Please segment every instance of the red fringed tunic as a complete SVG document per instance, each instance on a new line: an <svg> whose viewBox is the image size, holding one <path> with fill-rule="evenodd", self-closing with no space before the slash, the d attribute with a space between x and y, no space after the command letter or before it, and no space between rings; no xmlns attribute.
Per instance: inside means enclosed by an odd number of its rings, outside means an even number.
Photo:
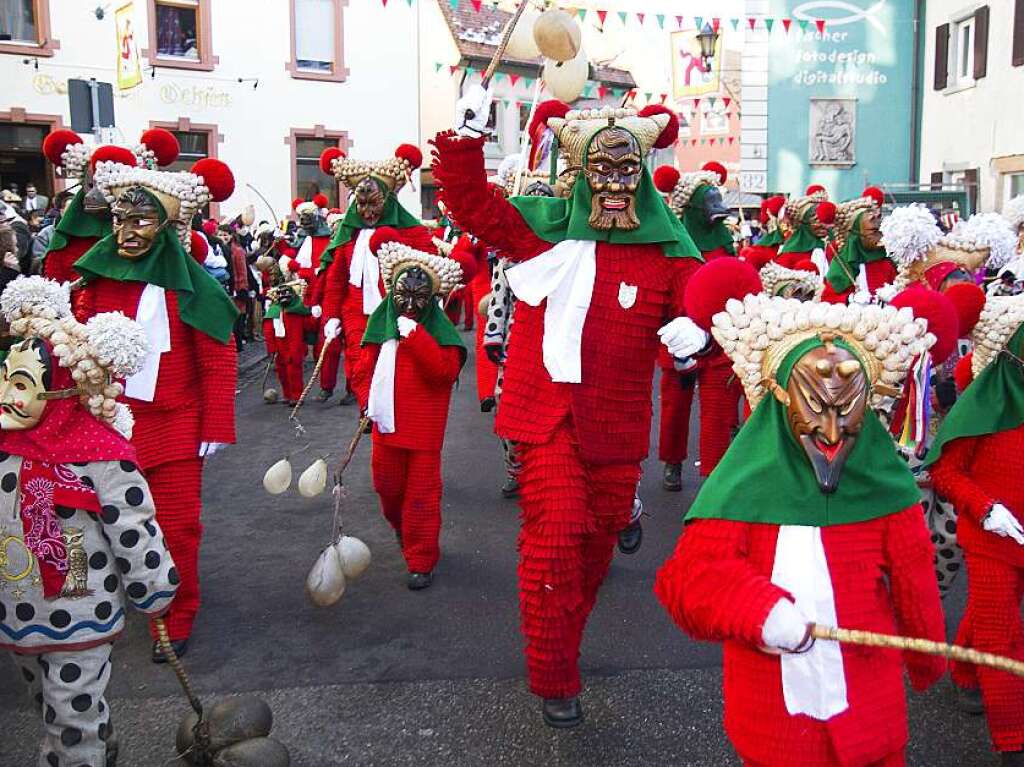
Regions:
<svg viewBox="0 0 1024 767"><path fill-rule="evenodd" d="M891 284L895 280L897 273L896 267L891 260L886 258L865 264L865 275L869 291L873 294L880 288L887 284ZM821 301L829 303L845 304L854 292L856 288L852 287L841 293L836 293L830 284L826 282Z"/></svg>
<svg viewBox="0 0 1024 767"><path fill-rule="evenodd" d="M697 640L724 642L725 729L742 759L766 767L865 767L904 750L908 737L903 678L904 663L916 690L926 689L946 672L944 658L848 645L841 646L849 708L825 721L788 713L783 696L780 657L761 651L763 623L776 601L791 596L771 581L780 526L721 520L699 520L688 523L673 555L657 574L655 592L676 623ZM837 617L841 627L945 640L943 617L932 564L932 546L918 505L872 521L821 528L821 537L831 578Z"/></svg>

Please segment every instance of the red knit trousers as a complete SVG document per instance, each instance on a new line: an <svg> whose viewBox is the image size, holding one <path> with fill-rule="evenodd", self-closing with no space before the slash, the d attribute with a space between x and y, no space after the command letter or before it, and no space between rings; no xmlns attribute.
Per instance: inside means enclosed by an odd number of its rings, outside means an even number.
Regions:
<svg viewBox="0 0 1024 767"><path fill-rule="evenodd" d="M581 688L578 659L583 630L609 567L618 533L628 524L635 488L640 476L639 464L593 466L582 462L572 426L564 422L544 445L521 445L520 501L522 526L519 538L519 574L521 625L525 637L529 689L543 698L565 698L577 695Z"/></svg>
<svg viewBox="0 0 1024 767"><path fill-rule="evenodd" d="M693 385L684 388L682 384L683 377L680 372L673 369L662 369L660 388L661 407L659 437L659 461L668 464L681 464L687 458L690 421L694 391Z"/></svg>
<svg viewBox="0 0 1024 767"><path fill-rule="evenodd" d="M883 759L864 766L865 767L905 767L906 764L904 750L892 753ZM749 761L744 761L744 767L788 767L791 763L788 757L782 762L771 764ZM839 765L838 759L834 764Z"/></svg>
<svg viewBox="0 0 1024 767"><path fill-rule="evenodd" d="M203 460L197 457L162 464L145 471L156 509L156 517L180 578L177 594L164 618L170 638L175 641L190 637L194 620L200 605L198 559L203 526L200 520L201 510L201 491ZM156 638L155 627L151 624L151 635Z"/></svg>
<svg viewBox="0 0 1024 767"><path fill-rule="evenodd" d="M334 391L337 385L342 349L342 342L338 339L334 339L329 343L319 377L320 388L327 391ZM322 328L319 332L318 341L314 349L314 362L318 360L324 345Z"/></svg>
<svg viewBox="0 0 1024 767"><path fill-rule="evenodd" d="M307 348L303 338L304 316L284 313L284 319L286 336L282 338L276 337L272 320L264 320L264 336L268 352L277 355L275 359L275 370L281 386L282 394L285 400L294 401L298 400L304 387L303 374L303 363L307 352Z"/></svg>
<svg viewBox="0 0 1024 767"><path fill-rule="evenodd" d="M1024 660L1024 626L1021 619L1021 601L1024 594L1024 570L997 559L965 553L968 575L968 611L970 622L965 630L969 632L970 646L977 650ZM995 751L1016 751L1024 749L1024 678L980 666L976 668L991 738Z"/></svg>
<svg viewBox="0 0 1024 767"><path fill-rule="evenodd" d="M400 535L403 554L410 572L426 573L434 570L440 556L439 539L441 524L441 503L442 487L440 450L409 450L387 446L374 438L371 462L374 487L380 499L382 513L394 530Z"/></svg>
<svg viewBox="0 0 1024 767"><path fill-rule="evenodd" d="M951 676L953 681L958 687L970 689L977 689L980 683L978 678L977 667L972 664L956 661L951 661L950 666ZM955 644L965 647L973 647L974 633L972 623L972 604L968 602L958 627Z"/></svg>

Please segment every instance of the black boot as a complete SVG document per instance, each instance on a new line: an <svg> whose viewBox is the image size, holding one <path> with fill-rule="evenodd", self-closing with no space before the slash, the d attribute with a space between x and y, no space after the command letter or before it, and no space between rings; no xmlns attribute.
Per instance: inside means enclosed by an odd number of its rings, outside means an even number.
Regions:
<svg viewBox="0 0 1024 767"><path fill-rule="evenodd" d="M511 499L516 498L519 494L519 483L515 476L511 475L507 476L505 481L501 488L501 493L504 498Z"/></svg>
<svg viewBox="0 0 1024 767"><path fill-rule="evenodd" d="M678 492L682 490L682 483L681 474L682 464L676 464L666 463L664 467L663 482L663 488L668 491L673 492Z"/></svg>
<svg viewBox="0 0 1024 767"><path fill-rule="evenodd" d="M553 728L572 728L578 726L583 720L583 711L578 696L564 699L544 699L542 709L542 715L545 724Z"/></svg>
<svg viewBox="0 0 1024 767"><path fill-rule="evenodd" d="M315 400L318 402L325 402L329 400L333 395L333 390L321 389L319 393L316 395Z"/></svg>
<svg viewBox="0 0 1024 767"><path fill-rule="evenodd" d="M1002 767L1024 767L1024 751L1015 751L1013 752L1002 752L1000 755L1000 763Z"/></svg>
<svg viewBox="0 0 1024 767"><path fill-rule="evenodd" d="M427 589L432 585L432 572L422 573L410 572L408 575L407 584L408 590L417 591Z"/></svg>
<svg viewBox="0 0 1024 767"><path fill-rule="evenodd" d="M172 640L170 644L177 657L181 658L187 653L188 645L188 639ZM162 664L167 662L167 658L165 657L158 641L153 641L151 661L156 664Z"/></svg>
<svg viewBox="0 0 1024 767"><path fill-rule="evenodd" d="M345 395L340 399L339 404L341 406L350 406L356 404L356 400L355 396L351 391L347 391Z"/></svg>
<svg viewBox="0 0 1024 767"><path fill-rule="evenodd" d="M984 708L982 700L980 688L966 688L954 685L957 697L957 707L964 712L973 715L980 715L984 713Z"/></svg>
<svg viewBox="0 0 1024 767"><path fill-rule="evenodd" d="M496 405L496 401L495 397L486 397L480 401L480 408L481 412L485 413L489 413L493 411Z"/></svg>
<svg viewBox="0 0 1024 767"><path fill-rule="evenodd" d="M108 736L106 742L106 750L105 767L116 767L118 758L119 748L119 742L117 737L113 732L113 727L112 723L108 723Z"/></svg>
<svg viewBox="0 0 1024 767"><path fill-rule="evenodd" d="M642 544L643 534L641 520L638 518L618 533L618 548L620 552L627 555L631 555L637 552Z"/></svg>

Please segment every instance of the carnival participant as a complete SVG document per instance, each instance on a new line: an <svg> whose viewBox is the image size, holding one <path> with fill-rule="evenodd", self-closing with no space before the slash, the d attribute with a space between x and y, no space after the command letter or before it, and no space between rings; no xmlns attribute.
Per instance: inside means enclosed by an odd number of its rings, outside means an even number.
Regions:
<svg viewBox="0 0 1024 767"><path fill-rule="evenodd" d="M757 241L741 250L739 256L759 270L766 264L774 260L785 239L780 222L780 215L786 201L783 196L773 196L761 201L759 218L762 228L762 235Z"/></svg>
<svg viewBox="0 0 1024 767"><path fill-rule="evenodd" d="M823 274L827 269L827 261L825 255L826 244L835 212L835 205L828 200L827 192L819 185L812 185L807 188L804 196L788 198L783 208L781 224L788 234L778 251L775 260L783 266L793 268L799 263L810 260L817 265Z"/></svg>
<svg viewBox="0 0 1024 767"><path fill-rule="evenodd" d="M321 334L327 339L344 336L344 370L348 382L354 374L368 318L383 301L384 292L378 264L368 245L377 226L397 229L410 247L427 252L435 252L430 231L401 205L397 195L422 162L422 154L417 147L405 143L398 147L393 158L375 161L349 159L339 148L330 148L321 155L321 170L334 176L345 188L353 191L351 203L321 257L322 285L322 315Z"/></svg>
<svg viewBox="0 0 1024 767"><path fill-rule="evenodd" d="M896 392L913 359L926 351L931 341L924 322L891 307L812 304L760 294L731 302L714 319L714 334L732 360L754 412L690 509L675 552L658 573L654 591L675 622L694 638L724 643L725 730L744 764L762 767L894 767L905 764L903 753L908 738L903 672L905 662L915 689L923 690L943 675L946 661L936 657L847 647L811 638L812 623L944 640L943 616L931 564L932 551L914 480L872 408L883 407ZM885 328L885 339L876 346L869 337Z"/></svg>
<svg viewBox="0 0 1024 767"><path fill-rule="evenodd" d="M303 368L308 349L306 331L311 322L315 322L311 308L306 305L305 296L308 290L306 283L294 274L286 270L293 257L284 254L276 261L269 254L256 260L263 275L267 305L263 317L263 330L267 353L272 356L276 372L281 388L281 403L294 408L301 396L304 386Z"/></svg>
<svg viewBox="0 0 1024 767"><path fill-rule="evenodd" d="M883 194L878 188L868 187L860 198L842 203L836 207L834 238L835 255L831 258L825 278L826 285L822 300L829 303L845 303L857 294L855 301L864 302L868 300L881 288L893 282L897 272L896 266L888 256L881 242L881 231Z"/></svg>
<svg viewBox="0 0 1024 767"><path fill-rule="evenodd" d="M180 580L155 517L151 493L137 465L136 451L119 429L130 433L132 414L115 400L122 386L114 381L137 370L146 352L146 337L139 325L119 314L99 314L83 326L72 317L67 288L39 277L18 278L4 290L0 306L18 340L0 367L0 469L6 478L0 489L8 514L0 526L6 555L0 561L0 576L8 587L0 590L0 646L9 651L45 726L38 764L115 767L119 748L105 694L113 667L110 661L113 642L124 633L128 603L150 617L164 613L174 596Z"/></svg>
<svg viewBox="0 0 1024 767"><path fill-rule="evenodd" d="M204 458L235 439L234 409L237 368L232 332L238 312L228 295L189 253L192 242L189 226L195 212L212 200L225 200L233 191L234 179L228 166L211 158L193 164L191 172L166 172L108 162L97 163L93 183L110 202L113 230L73 265L85 282L76 310L83 319L102 312L119 311L142 324L150 345L142 370L127 379L124 395L137 419L132 441L154 497L157 514L182 581L178 595L167 616L167 629L177 654L185 653L200 601L198 558L201 533L201 478ZM153 662L165 660L154 640Z"/></svg>
<svg viewBox="0 0 1024 767"><path fill-rule="evenodd" d="M397 230L382 226L375 231L369 247L379 262L388 293L369 319L354 383L359 404L373 422L372 475L384 517L394 529L408 567L407 588L420 591L429 587L440 555L439 536L441 525L441 456L452 388L466 359L466 349L458 333L437 302L462 282L462 269L456 260L411 249Z"/></svg>
<svg viewBox="0 0 1024 767"><path fill-rule="evenodd" d="M653 147L670 147L679 130L675 115L663 107L573 111L557 101L539 105L536 117L555 131L571 172L561 179L570 190L568 198L518 197L511 200L488 192L483 150L492 94L476 85L457 104L457 131L435 137L434 176L455 219L470 233L518 263L506 273L519 301L505 369L503 400L497 416L497 434L518 443L522 521L519 573L521 610L530 690L543 699L543 721L554 727L572 727L582 722L578 657L583 630L609 566L618 534L629 522L641 462L648 454L653 373L660 339L675 356L691 356L706 347L709 336L681 315L685 283L700 261L699 250L658 195L643 160Z"/></svg>

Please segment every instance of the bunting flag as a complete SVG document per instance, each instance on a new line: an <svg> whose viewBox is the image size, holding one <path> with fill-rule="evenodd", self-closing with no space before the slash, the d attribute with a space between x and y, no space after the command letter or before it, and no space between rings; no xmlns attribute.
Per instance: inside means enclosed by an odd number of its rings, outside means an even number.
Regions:
<svg viewBox="0 0 1024 767"><path fill-rule="evenodd" d="M802 32L806 32L809 24L809 20L805 19L799 19L798 22Z"/></svg>
<svg viewBox="0 0 1024 767"><path fill-rule="evenodd" d="M450 5L452 10L454 11L458 9L459 1L460 0L450 0Z"/></svg>
<svg viewBox="0 0 1024 767"><path fill-rule="evenodd" d="M695 26L698 31L702 30L704 25L704 21L703 17L695 16Z"/></svg>
<svg viewBox="0 0 1024 767"><path fill-rule="evenodd" d="M599 84L597 89L598 93L598 99L604 100L608 94L608 89L603 85Z"/></svg>
<svg viewBox="0 0 1024 767"><path fill-rule="evenodd" d="M458 65L450 65L449 68L450 74L454 74L461 69Z"/></svg>
<svg viewBox="0 0 1024 767"><path fill-rule="evenodd" d="M697 144L697 140L695 139L691 139L691 144L692 146L696 146Z"/></svg>
<svg viewBox="0 0 1024 767"><path fill-rule="evenodd" d="M604 25L607 15L607 10L597 10L598 17L601 25Z"/></svg>
<svg viewBox="0 0 1024 767"><path fill-rule="evenodd" d="M710 140L709 138L709 144L712 146L716 145L715 144L716 139L715 138L711 138Z"/></svg>
<svg viewBox="0 0 1024 767"><path fill-rule="evenodd" d="M585 8L581 8L577 10L577 14L581 22L585 22L586 12L587 12Z"/></svg>
<svg viewBox="0 0 1024 767"><path fill-rule="evenodd" d="M751 31L755 30L757 19L754 17L748 17L748 24Z"/></svg>
<svg viewBox="0 0 1024 767"><path fill-rule="evenodd" d="M733 136L729 136L728 138L728 142L731 146L734 143L735 139Z"/></svg>
<svg viewBox="0 0 1024 767"><path fill-rule="evenodd" d="M730 105L732 100L731 97L724 96L723 98L722 96L723 104L727 110Z"/></svg>
<svg viewBox="0 0 1024 767"><path fill-rule="evenodd" d="M479 13L481 10L482 0L470 0L472 5L475 12Z"/></svg>
<svg viewBox="0 0 1024 767"><path fill-rule="evenodd" d="M764 18L764 24L768 32L771 33L774 25L775 20L772 18Z"/></svg>
<svg viewBox="0 0 1024 767"><path fill-rule="evenodd" d="M637 18L640 25L643 25L645 18L645 13L639 12L636 14Z"/></svg>
<svg viewBox="0 0 1024 767"><path fill-rule="evenodd" d="M511 72L508 76L512 86L515 87L518 82L521 78L521 76L516 74L511 74Z"/></svg>
<svg viewBox="0 0 1024 767"><path fill-rule="evenodd" d="M620 11L616 13L619 17L623 25L625 25L628 14L624 11Z"/></svg>
<svg viewBox="0 0 1024 767"><path fill-rule="evenodd" d="M737 18L731 18L730 21L731 24L734 32L738 31L739 19Z"/></svg>
<svg viewBox="0 0 1024 767"><path fill-rule="evenodd" d="M660 102L663 106L664 105L668 97L668 93L664 93L660 94Z"/></svg>
<svg viewBox="0 0 1024 767"><path fill-rule="evenodd" d="M720 18L712 18L712 28L715 33L718 33L720 28Z"/></svg>
<svg viewBox="0 0 1024 767"><path fill-rule="evenodd" d="M786 34L789 33L792 21L789 17L782 20L783 26Z"/></svg>
<svg viewBox="0 0 1024 767"><path fill-rule="evenodd" d="M683 23L684 17L680 15L676 15L675 18L677 25L678 28L681 29L683 25Z"/></svg>
<svg viewBox="0 0 1024 767"><path fill-rule="evenodd" d="M663 14L656 14L656 18L659 29L664 29L665 15Z"/></svg>
<svg viewBox="0 0 1024 767"><path fill-rule="evenodd" d="M444 66L442 62L435 62L434 67L435 65L435 72L439 72L442 67Z"/></svg>
<svg viewBox="0 0 1024 767"><path fill-rule="evenodd" d="M825 31L826 21L825 19L816 19L815 23L818 33L823 35Z"/></svg>

